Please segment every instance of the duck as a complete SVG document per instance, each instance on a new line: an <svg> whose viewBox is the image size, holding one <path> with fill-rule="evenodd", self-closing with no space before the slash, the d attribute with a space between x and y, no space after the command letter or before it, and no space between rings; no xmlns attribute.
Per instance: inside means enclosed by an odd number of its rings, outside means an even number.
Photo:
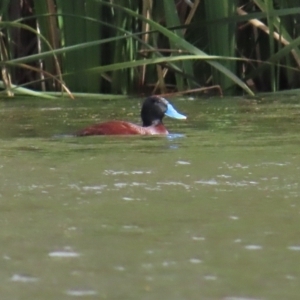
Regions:
<svg viewBox="0 0 300 300"><path fill-rule="evenodd" d="M114 120L92 125L80 130L76 134L76 136L110 135L165 135L169 134L162 121L165 115L172 118L183 120L187 118L186 116L176 111L173 105L166 99L160 96L150 96L144 100L141 111L142 126L130 122Z"/></svg>

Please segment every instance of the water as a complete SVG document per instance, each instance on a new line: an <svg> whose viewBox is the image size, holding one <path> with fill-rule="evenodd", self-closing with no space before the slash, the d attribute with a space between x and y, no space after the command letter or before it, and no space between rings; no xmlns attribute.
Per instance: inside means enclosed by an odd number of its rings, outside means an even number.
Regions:
<svg viewBox="0 0 300 300"><path fill-rule="evenodd" d="M84 126L106 119L123 119L139 122L139 101L131 100L120 101L70 100L51 101L26 99L0 102L1 131L0 162L0 281L1 299L220 299L224 300L269 299L298 299L300 290L299 180L300 176L299 131L299 98L290 96L283 99L214 99L189 101L173 100L176 109L188 116L188 121L165 119L165 124L172 134L167 137L95 137L77 138L69 135Z"/></svg>

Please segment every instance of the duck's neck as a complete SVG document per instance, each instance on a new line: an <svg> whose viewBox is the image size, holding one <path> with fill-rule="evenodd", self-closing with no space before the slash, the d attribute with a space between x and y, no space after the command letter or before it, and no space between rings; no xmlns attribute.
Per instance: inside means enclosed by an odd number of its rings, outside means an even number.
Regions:
<svg viewBox="0 0 300 300"><path fill-rule="evenodd" d="M150 120L152 121L148 120L143 120L143 127L156 126L162 124L162 120L157 119L155 120Z"/></svg>

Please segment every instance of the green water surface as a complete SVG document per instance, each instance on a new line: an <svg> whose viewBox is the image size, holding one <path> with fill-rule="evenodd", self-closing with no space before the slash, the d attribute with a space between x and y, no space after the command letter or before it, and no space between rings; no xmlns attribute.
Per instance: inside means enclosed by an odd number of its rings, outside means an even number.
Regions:
<svg viewBox="0 0 300 300"><path fill-rule="evenodd" d="M172 99L176 108L189 117L186 121L165 119L165 125L172 134L167 137L89 137L79 138L69 135L89 124L112 119L121 119L139 123L140 99L115 101L85 100L67 100L51 101L27 99L4 100L0 102L0 206L0 299L143 299L147 300L216 299L227 300L300 299L300 213L299 194L300 167L299 134L300 97L296 96L280 98L259 98L255 100L237 98L209 99Z"/></svg>

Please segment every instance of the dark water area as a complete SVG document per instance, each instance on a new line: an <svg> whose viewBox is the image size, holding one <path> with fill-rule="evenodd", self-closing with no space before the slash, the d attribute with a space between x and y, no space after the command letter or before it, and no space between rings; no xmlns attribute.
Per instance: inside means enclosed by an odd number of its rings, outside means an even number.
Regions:
<svg viewBox="0 0 300 300"><path fill-rule="evenodd" d="M184 121L165 118L164 122L171 134L166 137L149 136L137 137L102 136L77 138L71 135L87 125L107 120L118 119L140 123L139 115L141 99L112 101L94 100L59 100L55 101L16 99L0 101L0 204L0 287L2 299L210 299L234 300L283 299L298 299L300 290L300 223L299 186L300 170L299 133L300 97L296 96L250 99L239 98L207 99L170 99L178 110L189 117Z"/></svg>

